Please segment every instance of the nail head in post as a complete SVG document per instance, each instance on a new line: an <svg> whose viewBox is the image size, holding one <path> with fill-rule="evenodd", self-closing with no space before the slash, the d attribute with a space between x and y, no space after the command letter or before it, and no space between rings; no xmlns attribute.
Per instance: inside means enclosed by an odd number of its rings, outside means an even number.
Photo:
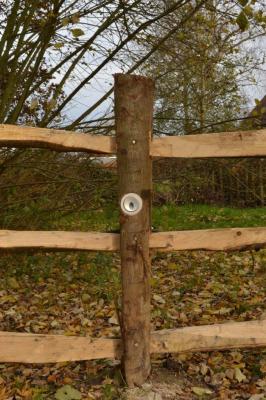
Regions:
<svg viewBox="0 0 266 400"><path fill-rule="evenodd" d="M124 214L132 216L137 214L141 211L143 204L143 202L141 198L138 194L132 193L126 193L122 198L120 204L122 210Z"/></svg>

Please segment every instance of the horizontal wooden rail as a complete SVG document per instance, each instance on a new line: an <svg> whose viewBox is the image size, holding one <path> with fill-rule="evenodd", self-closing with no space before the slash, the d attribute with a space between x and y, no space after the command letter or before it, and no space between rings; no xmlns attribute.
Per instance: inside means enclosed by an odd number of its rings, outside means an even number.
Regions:
<svg viewBox="0 0 266 400"><path fill-rule="evenodd" d="M122 345L120 339L110 339L106 338L92 339L89 337L83 337L56 335L46 335L22 333L0 332L0 362L43 363L89 360L107 358L120 358L122 353L121 348ZM189 327L157 331L153 332L151 336L151 353L176 353L232 349L237 348L253 348L266 347L266 320L259 321L239 322L220 324Z"/></svg>
<svg viewBox="0 0 266 400"><path fill-rule="evenodd" d="M241 250L253 248L257 249L266 247L266 227L259 227L255 228L232 228L184 231L176 231L153 233L150 236L150 248L162 251L199 250L214 250L218 251ZM24 249L35 249L52 250L56 251L65 250L77 251L82 250L109 251L119 251L119 234L111 233L89 232L46 231L24 231L0 230L0 249L11 249L15 250Z"/></svg>
<svg viewBox="0 0 266 400"><path fill-rule="evenodd" d="M119 250L119 235L110 233L86 232L49 231L22 231L0 230L0 249L27 249L31 248L35 249L54 250L74 250L116 251Z"/></svg>
<svg viewBox="0 0 266 400"><path fill-rule="evenodd" d="M68 131L43 128L8 125L0 125L0 146L7 147L19 147L46 148L51 150L69 152L76 152L78 151L83 152L111 154L116 153L116 147L115 138L108 136L104 136L76 133Z"/></svg>
<svg viewBox="0 0 266 400"><path fill-rule="evenodd" d="M182 136L161 137L153 140L151 143L151 156L156 157L206 158L223 157L253 157L266 156L266 129L255 131L244 131L221 133L202 134ZM116 153L116 143L114 137L92 135L88 134L76 133L68 131L43 128L8 125L0 125L0 146L9 147L26 147L47 148L52 150L70 152L75 152L79 151L108 154L112 154Z"/></svg>
<svg viewBox="0 0 266 400"><path fill-rule="evenodd" d="M65 336L61 335L46 335L22 333L4 332L0 332L0 362L42 363L52 363L70 361L76 361L109 358L119 358L121 353L120 347L121 345L120 339L106 339L102 338L96 339L92 339L89 337Z"/></svg>
<svg viewBox="0 0 266 400"><path fill-rule="evenodd" d="M151 341L151 353L175 353L219 350L242 348L247 348L266 347L266 320L262 320L260 321L237 322L220 324L197 326L157 331L152 334Z"/></svg>
<svg viewBox="0 0 266 400"><path fill-rule="evenodd" d="M258 227L254 228L229 228L219 229L197 230L161 232L152 234L150 240L150 247L155 248L161 251L188 250L209 250L214 251L243 250L251 248L261 248L266 247L266 227Z"/></svg>
<svg viewBox="0 0 266 400"><path fill-rule="evenodd" d="M162 137L155 139L151 142L151 156L156 157L169 157L192 158L204 158L227 157L249 157L266 156L266 129L255 131L247 131L229 132L180 136Z"/></svg>

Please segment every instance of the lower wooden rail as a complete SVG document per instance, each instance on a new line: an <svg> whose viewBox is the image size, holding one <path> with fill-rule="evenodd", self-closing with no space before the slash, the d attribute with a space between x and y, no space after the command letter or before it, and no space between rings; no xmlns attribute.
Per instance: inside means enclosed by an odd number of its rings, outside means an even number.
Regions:
<svg viewBox="0 0 266 400"><path fill-rule="evenodd" d="M163 353L167 352L171 353L196 352L242 348L247 348L266 347L266 320L256 321L238 322L188 327L177 329L162 330L153 333L151 344L151 353Z"/></svg>
<svg viewBox="0 0 266 400"><path fill-rule="evenodd" d="M150 248L162 251L199 250L214 250L218 251L241 250L266 247L266 227L258 227L256 228L233 228L200 230L178 231L154 233L150 234ZM0 249L38 249L59 251L64 250L79 251L77 250L114 251L118 251L120 246L120 238L119 234L94 232L77 232L55 231L24 231L0 230Z"/></svg>
<svg viewBox="0 0 266 400"><path fill-rule="evenodd" d="M83 337L56 335L46 335L22 333L0 332L0 362L43 363L47 363L88 360L108 358L120 358L122 353L122 344L120 339L110 339L106 338L92 339L89 337ZM253 348L266 347L266 320L257 321L239 322L209 325L188 327L182 328L157 331L153 332L151 336L151 353L172 353L195 352L244 348Z"/></svg>
<svg viewBox="0 0 266 400"><path fill-rule="evenodd" d="M65 336L61 335L47 335L23 333L4 332L0 332L0 362L42 363L50 363L99 359L108 358L120 358L121 352L120 348L121 344L120 339L107 339L103 338L97 339L92 339L89 337Z"/></svg>

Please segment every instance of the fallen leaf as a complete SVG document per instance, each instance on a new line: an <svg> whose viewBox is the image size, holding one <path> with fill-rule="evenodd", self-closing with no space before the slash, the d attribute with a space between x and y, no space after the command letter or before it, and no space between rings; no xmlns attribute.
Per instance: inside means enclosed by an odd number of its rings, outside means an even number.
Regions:
<svg viewBox="0 0 266 400"><path fill-rule="evenodd" d="M239 368L235 368L235 379L240 383L245 380L246 380L246 376L243 374Z"/></svg>
<svg viewBox="0 0 266 400"><path fill-rule="evenodd" d="M161 304L165 304L165 300L160 296L156 294L155 295L154 293L153 298L156 302Z"/></svg>
<svg viewBox="0 0 266 400"><path fill-rule="evenodd" d="M266 361L264 362L262 362L260 367L260 371L263 373L266 373Z"/></svg>
<svg viewBox="0 0 266 400"><path fill-rule="evenodd" d="M266 388L266 379L261 379L257 381L257 384L259 387Z"/></svg>
<svg viewBox="0 0 266 400"><path fill-rule="evenodd" d="M13 289L19 289L20 287L19 283L17 282L16 278L12 277L11 277L7 279L7 282L8 286L12 288Z"/></svg>
<svg viewBox="0 0 266 400"><path fill-rule="evenodd" d="M207 388L197 387L192 387L192 389L193 393L194 393L198 396L203 396L207 394L212 394L212 391L211 390Z"/></svg>
<svg viewBox="0 0 266 400"><path fill-rule="evenodd" d="M178 291L174 290L172 293L172 296L180 296L181 293Z"/></svg>
<svg viewBox="0 0 266 400"><path fill-rule="evenodd" d="M114 314L113 316L108 319L108 322L113 325L119 325L119 322L116 315Z"/></svg>
<svg viewBox="0 0 266 400"><path fill-rule="evenodd" d="M69 385L64 385L64 386L58 389L55 394L55 398L58 400L80 400L81 398L82 397L80 392L71 386Z"/></svg>
<svg viewBox="0 0 266 400"><path fill-rule="evenodd" d="M88 303L90 300L91 296L87 293L83 293L81 297L81 298L84 303Z"/></svg>
<svg viewBox="0 0 266 400"><path fill-rule="evenodd" d="M200 370L201 374L205 376L207 373L209 369L209 368L204 362L202 365L201 363Z"/></svg>

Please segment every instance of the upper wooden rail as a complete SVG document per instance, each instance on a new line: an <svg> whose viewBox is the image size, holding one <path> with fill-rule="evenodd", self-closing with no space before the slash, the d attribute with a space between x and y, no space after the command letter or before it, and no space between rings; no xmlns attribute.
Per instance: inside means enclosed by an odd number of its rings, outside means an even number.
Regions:
<svg viewBox="0 0 266 400"><path fill-rule="evenodd" d="M266 129L255 131L243 131L235 132L203 134L180 136L163 137L152 139L150 150L151 157L203 158L228 157L253 157L266 156ZM0 125L0 146L11 147L24 147L45 148L58 151L73 152L77 151L108 154L112 154L116 153L116 143L114 137L99 135L100 136L72 132L68 131L43 128L8 125Z"/></svg>
<svg viewBox="0 0 266 400"><path fill-rule="evenodd" d="M200 250L220 251L243 250L251 248L259 248L266 247L266 227L258 227L256 228L232 228L199 230L162 232L151 234L149 244L151 249L163 251ZM39 249L59 251L64 250L79 251L83 250L108 251L118 251L120 246L120 235L113 233L85 232L49 231L22 231L0 230L0 249L11 249L15 250L22 249Z"/></svg>
<svg viewBox="0 0 266 400"><path fill-rule="evenodd" d="M266 128L258 131L245 131L204 134L181 136L161 137L153 140L151 144L151 156L156 157L204 158L227 157L249 157L266 156Z"/></svg>
<svg viewBox="0 0 266 400"><path fill-rule="evenodd" d="M43 128L21 126L9 125L0 125L0 145L7 147L19 147L46 148L51 150L69 152L76 152L78 151L83 152L111 154L116 153L116 145L114 137L99 135L100 136L72 132L68 131Z"/></svg>
<svg viewBox="0 0 266 400"><path fill-rule="evenodd" d="M97 338L70 336L23 333L4 332L0 332L0 362L44 363L87 360L107 358L120 358L122 353L122 345L120 339ZM241 348L257 348L266 346L266 320L259 321L238 322L219 324L187 327L175 329L161 330L152 332L150 350L151 353L177 353L218 350Z"/></svg>

